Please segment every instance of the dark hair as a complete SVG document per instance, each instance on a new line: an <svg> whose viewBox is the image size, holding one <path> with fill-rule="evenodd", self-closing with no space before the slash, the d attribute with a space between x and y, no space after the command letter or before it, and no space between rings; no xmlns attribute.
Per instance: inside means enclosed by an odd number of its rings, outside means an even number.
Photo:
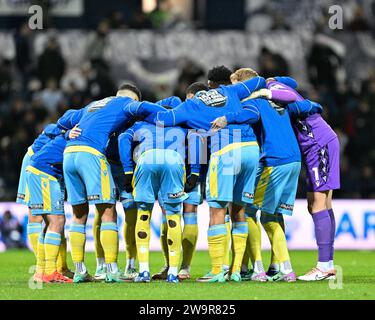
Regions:
<svg viewBox="0 0 375 320"><path fill-rule="evenodd" d="M142 97L141 92L136 86L128 83L124 83L119 86L117 91L126 90L127 90L131 91L137 95L140 101L141 101Z"/></svg>
<svg viewBox="0 0 375 320"><path fill-rule="evenodd" d="M218 85L222 84L226 85L231 84L230 75L231 77L232 72L230 69L223 65L219 66L216 66L209 70L207 76L208 80Z"/></svg>
<svg viewBox="0 0 375 320"><path fill-rule="evenodd" d="M188 88L186 90L186 94L187 94L191 93L195 95L197 92L202 91L208 91L209 89L207 85L201 82L195 82L188 86Z"/></svg>

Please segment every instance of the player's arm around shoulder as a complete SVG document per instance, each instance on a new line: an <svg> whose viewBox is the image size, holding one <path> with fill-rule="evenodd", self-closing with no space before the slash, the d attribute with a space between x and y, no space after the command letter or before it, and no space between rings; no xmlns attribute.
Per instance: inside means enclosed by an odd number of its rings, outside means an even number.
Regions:
<svg viewBox="0 0 375 320"><path fill-rule="evenodd" d="M290 103L287 105L287 109L289 113L292 117L296 117L307 116L317 113L321 113L323 112L323 108L319 103L306 99L307 100L292 102L294 103Z"/></svg>
<svg viewBox="0 0 375 320"><path fill-rule="evenodd" d="M262 77L257 76L248 80L241 82L228 86L229 88L233 89L236 93L239 99L242 100L248 97L254 92L258 90L266 88L266 80Z"/></svg>
<svg viewBox="0 0 375 320"><path fill-rule="evenodd" d="M184 124L184 123L188 118L192 114L188 112L188 105L195 103L190 99L188 99L188 100L180 104L180 105L173 109L162 111L157 112L155 119L155 123L159 126L164 126L168 127L173 126Z"/></svg>

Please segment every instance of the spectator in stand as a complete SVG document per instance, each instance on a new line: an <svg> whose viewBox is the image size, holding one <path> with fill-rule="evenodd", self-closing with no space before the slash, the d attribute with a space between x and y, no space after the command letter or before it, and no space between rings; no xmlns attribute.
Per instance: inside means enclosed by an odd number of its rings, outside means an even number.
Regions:
<svg viewBox="0 0 375 320"><path fill-rule="evenodd" d="M363 8L362 8L359 6L357 6L356 10L355 8L354 16L350 23L349 24L349 30L356 32L359 31L369 31L371 30L371 26L369 22L367 20L364 14Z"/></svg>
<svg viewBox="0 0 375 320"><path fill-rule="evenodd" d="M110 29L109 21L103 19L99 24L96 31L94 32L88 37L86 49L86 58L93 63L100 64L102 68L109 69L108 65L105 59L105 50L107 46L107 36Z"/></svg>
<svg viewBox="0 0 375 320"><path fill-rule="evenodd" d="M46 84L46 88L42 90L40 94L40 98L41 102L43 105L48 111L50 115L55 115L59 105L63 102L63 94L62 92L57 86L56 80L52 78L48 80Z"/></svg>
<svg viewBox="0 0 375 320"><path fill-rule="evenodd" d="M280 54L271 52L270 50L264 47L263 47L261 51L261 53L258 60L259 60L259 64L260 74L264 77L266 78L273 77L276 75L282 75L289 74L289 70L288 65L286 61Z"/></svg>
<svg viewBox="0 0 375 320"><path fill-rule="evenodd" d="M9 100L11 91L12 76L10 70L10 65L11 67L10 61L6 60L2 61L0 57L0 103Z"/></svg>
<svg viewBox="0 0 375 320"><path fill-rule="evenodd" d="M0 226L1 238L7 249L20 248L24 248L25 246L22 237L22 227L17 218L13 216L11 212L8 210L4 212L2 219L0 217Z"/></svg>
<svg viewBox="0 0 375 320"><path fill-rule="evenodd" d="M45 87L49 79L54 79L59 86L62 77L65 71L65 62L63 57L60 51L58 43L56 38L52 37L48 39L46 47L44 51L40 56L38 60L38 73L40 80L42 83L43 87Z"/></svg>
<svg viewBox="0 0 375 320"><path fill-rule="evenodd" d="M16 53L15 62L18 70L22 78L23 91L25 90L30 77L33 70L33 62L32 60L33 56L32 52L31 33L32 30L29 28L27 23L23 23L17 31L14 37Z"/></svg>

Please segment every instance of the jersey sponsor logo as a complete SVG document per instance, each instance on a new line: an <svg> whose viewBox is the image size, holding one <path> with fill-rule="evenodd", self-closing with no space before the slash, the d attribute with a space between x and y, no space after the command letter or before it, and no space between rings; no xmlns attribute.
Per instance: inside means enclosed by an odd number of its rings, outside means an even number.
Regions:
<svg viewBox="0 0 375 320"><path fill-rule="evenodd" d="M89 201L92 200L100 200L100 195L88 195L87 198Z"/></svg>
<svg viewBox="0 0 375 320"><path fill-rule="evenodd" d="M250 199L254 199L254 193L244 192L243 195L244 197Z"/></svg>
<svg viewBox="0 0 375 320"><path fill-rule="evenodd" d="M223 95L216 90L211 90L207 91L201 91L196 94L195 97L200 100L205 104L208 106L215 107L222 107L226 104L227 100L227 97Z"/></svg>
<svg viewBox="0 0 375 320"><path fill-rule="evenodd" d="M109 97L93 102L90 104L87 110L89 112L95 112L105 107L111 100L115 98L116 97Z"/></svg>
<svg viewBox="0 0 375 320"><path fill-rule="evenodd" d="M169 199L177 199L183 196L184 196L185 192L183 191L179 191L181 192L173 193L169 193L168 196Z"/></svg>
<svg viewBox="0 0 375 320"><path fill-rule="evenodd" d="M279 208L291 211L293 211L294 205L282 203L279 205Z"/></svg>
<svg viewBox="0 0 375 320"><path fill-rule="evenodd" d="M25 194L17 193L17 198L23 200L25 199Z"/></svg>
<svg viewBox="0 0 375 320"><path fill-rule="evenodd" d="M31 210L42 209L43 209L44 205L43 207L43 204L32 204L29 206Z"/></svg>

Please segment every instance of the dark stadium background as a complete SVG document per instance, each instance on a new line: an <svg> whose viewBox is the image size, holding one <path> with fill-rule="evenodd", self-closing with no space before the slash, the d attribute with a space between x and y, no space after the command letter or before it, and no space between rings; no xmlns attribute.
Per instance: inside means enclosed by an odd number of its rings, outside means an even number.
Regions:
<svg viewBox="0 0 375 320"><path fill-rule="evenodd" d="M375 198L375 18L375 0L322 1L294 0L233 0L181 0L161 1L151 13L142 12L142 1L81 0L82 9L71 16L55 16L50 11L52 1L29 1L41 5L44 11L43 30L30 30L27 25L28 15L7 15L0 12L0 201L14 201L22 158L27 148L42 129L44 124L55 121L68 107L82 107L92 100L112 95L120 82L128 79L137 83L142 89L145 98L154 101L164 96L175 94L181 96L189 83L203 79L209 66L225 63L231 68L251 66L265 77L276 75L291 75L299 81L300 89L306 96L321 103L325 109L325 117L339 136L341 143L341 175L342 189L334 194L339 198ZM149 44L157 46L156 39L169 39L190 42L186 58L178 45L163 55L163 48L154 48L159 54L146 52ZM337 3L344 9L343 30L331 30L328 26L328 6ZM302 174L298 197L305 197ZM245 52L235 39L246 39ZM283 47L274 46L274 41L283 41ZM204 47L205 40L211 40Z"/></svg>

